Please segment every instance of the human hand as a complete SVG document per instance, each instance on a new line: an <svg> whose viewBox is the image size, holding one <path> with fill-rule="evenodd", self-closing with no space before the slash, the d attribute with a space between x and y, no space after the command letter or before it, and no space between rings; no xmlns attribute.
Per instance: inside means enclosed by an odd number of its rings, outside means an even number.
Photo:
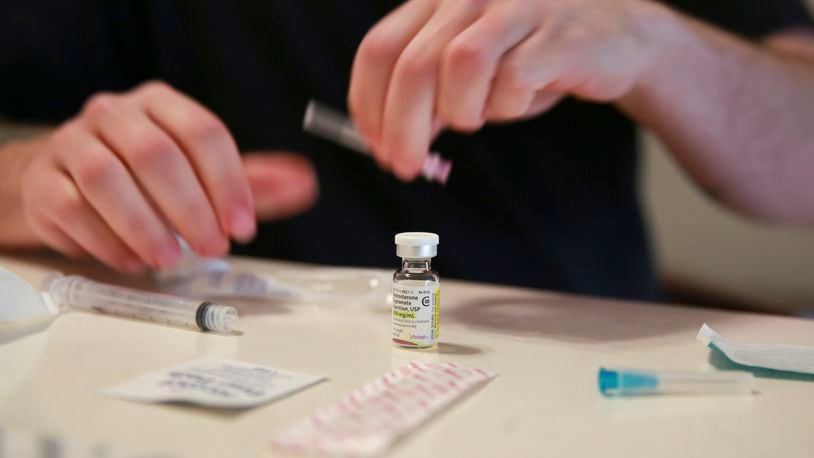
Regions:
<svg viewBox="0 0 814 458"><path fill-rule="evenodd" d="M411 0L390 14L371 29L359 47L353 67L348 102L354 121L373 151L380 166L391 170L402 180L412 180L417 176L433 138L443 126L467 132L478 130L487 122L513 121L535 116L549 109L567 95L598 102L616 101L633 89L652 63L657 52L653 17L663 9L658 4L642 0Z"/></svg>
<svg viewBox="0 0 814 458"><path fill-rule="evenodd" d="M287 216L309 207L316 195L316 179L310 164L304 159L291 154L251 155L242 160L228 130L218 118L198 103L163 83L151 82L123 94L99 94L90 99L80 114L44 137L28 142L25 147L29 159L22 169L20 184L22 210L29 228L42 242L68 255L79 256L90 255L118 270L137 274L149 266L157 269L172 266L179 260L181 251L173 233L183 236L195 251L204 256L220 256L227 253L230 239L246 242L255 235L256 213L265 219Z"/></svg>

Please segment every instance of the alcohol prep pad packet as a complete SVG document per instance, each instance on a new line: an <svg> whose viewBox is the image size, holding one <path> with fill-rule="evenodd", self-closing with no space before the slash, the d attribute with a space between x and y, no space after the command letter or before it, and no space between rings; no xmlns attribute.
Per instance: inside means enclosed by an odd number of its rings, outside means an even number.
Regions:
<svg viewBox="0 0 814 458"><path fill-rule="evenodd" d="M424 424L467 394L490 381L495 375L480 369L463 367L450 362L411 363L368 382L331 405L314 413L280 432L272 438L272 444L276 448L289 453L363 457L380 455L401 438Z"/></svg>
<svg viewBox="0 0 814 458"><path fill-rule="evenodd" d="M789 345L742 344L729 342L705 323L697 334L697 340L707 346L713 346L718 349L732 361L738 364L752 367L807 374L814 374L814 347Z"/></svg>
<svg viewBox="0 0 814 458"><path fill-rule="evenodd" d="M143 375L122 384L108 388L104 391L106 395L139 402L182 402L217 408L232 409L240 409L258 406L289 395L324 380L325 376L315 376L291 372L249 363L213 357L205 357L168 368Z"/></svg>

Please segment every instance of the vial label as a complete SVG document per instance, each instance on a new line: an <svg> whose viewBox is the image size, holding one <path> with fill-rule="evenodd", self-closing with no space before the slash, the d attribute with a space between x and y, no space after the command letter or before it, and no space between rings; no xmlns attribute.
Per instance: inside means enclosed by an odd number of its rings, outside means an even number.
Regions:
<svg viewBox="0 0 814 458"><path fill-rule="evenodd" d="M393 304L392 315L393 343L399 346L420 348L431 347L437 344L439 336L440 302L440 285L436 283L419 286L409 286L394 282L393 287Z"/></svg>

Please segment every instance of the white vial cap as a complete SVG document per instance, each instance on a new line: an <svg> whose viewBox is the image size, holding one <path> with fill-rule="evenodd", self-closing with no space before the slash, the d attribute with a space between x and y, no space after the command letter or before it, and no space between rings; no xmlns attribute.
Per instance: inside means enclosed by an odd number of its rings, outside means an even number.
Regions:
<svg viewBox="0 0 814 458"><path fill-rule="evenodd" d="M437 255L437 246L439 243L439 237L437 234L425 232L407 232L395 234L395 243L397 247L397 256L410 259L427 258L431 258Z"/></svg>

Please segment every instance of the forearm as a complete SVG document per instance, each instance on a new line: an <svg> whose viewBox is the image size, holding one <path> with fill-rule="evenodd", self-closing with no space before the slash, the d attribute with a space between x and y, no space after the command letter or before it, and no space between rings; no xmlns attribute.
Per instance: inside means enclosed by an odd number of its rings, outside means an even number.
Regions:
<svg viewBox="0 0 814 458"><path fill-rule="evenodd" d="M29 147L39 140L26 140L0 144L0 209L2 209L2 217L0 217L0 248L25 248L43 245L33 233L26 221L23 211L21 192L21 176L24 168L35 148Z"/></svg>
<svg viewBox="0 0 814 458"><path fill-rule="evenodd" d="M658 59L637 85L620 103L621 108L639 122L655 131L693 178L711 194L735 210L764 220L808 224L814 223L814 200L811 196L814 179L814 65L782 56L665 9L656 24L660 50Z"/></svg>

